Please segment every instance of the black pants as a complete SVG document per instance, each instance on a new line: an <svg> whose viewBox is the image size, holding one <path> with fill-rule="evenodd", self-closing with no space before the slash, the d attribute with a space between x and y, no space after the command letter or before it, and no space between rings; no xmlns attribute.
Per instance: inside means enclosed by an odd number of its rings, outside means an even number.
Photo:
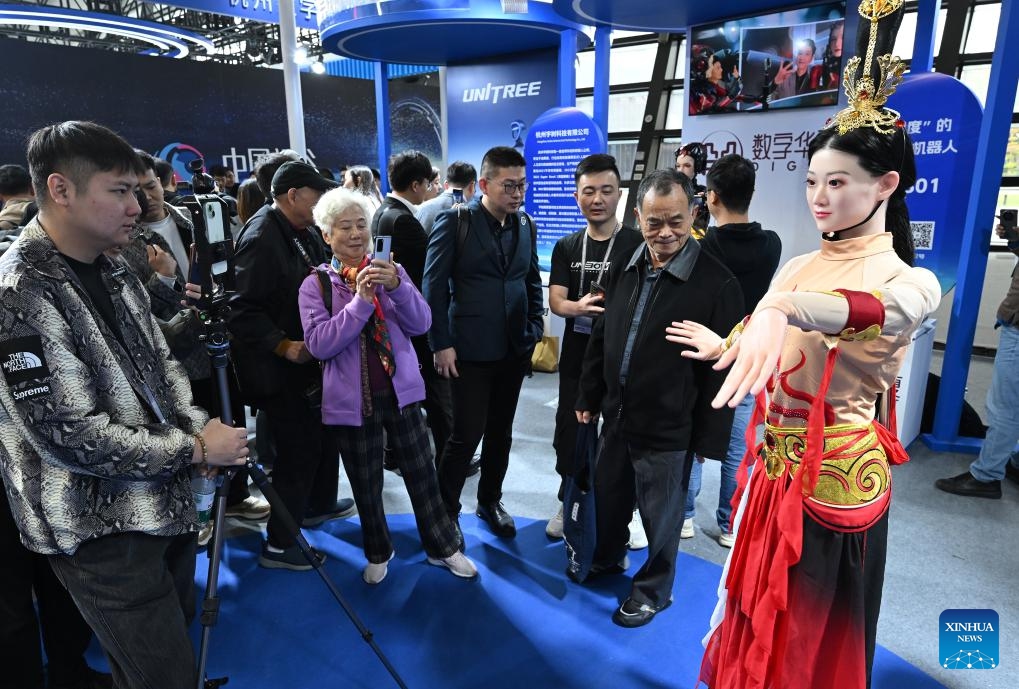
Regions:
<svg viewBox="0 0 1019 689"><path fill-rule="evenodd" d="M579 379L564 373L560 370L559 381L558 404L555 419L555 428L553 438L553 444L556 454L556 462L555 469L561 480L558 489L558 500L563 501L564 481L565 477L572 475L574 468L574 457L578 427L578 423L574 409L578 392Z"/></svg>
<svg viewBox="0 0 1019 689"><path fill-rule="evenodd" d="M39 640L41 623L42 640L48 662L48 673L51 683L71 683L84 675L86 664L83 656L92 637L92 633L66 590L52 571L47 557L30 551L23 546L3 488L0 483L0 550L3 554L3 563L0 567L0 689L41 689L43 685L43 663ZM38 617L33 602L33 590L38 604Z"/></svg>
<svg viewBox="0 0 1019 689"><path fill-rule="evenodd" d="M106 654L118 689L190 689L197 681L194 652L187 630L195 612L194 578L196 559L196 535L189 533L174 537L162 537L126 531L82 543L74 555L49 555L50 564L95 633Z"/></svg>
<svg viewBox="0 0 1019 689"><path fill-rule="evenodd" d="M339 475L339 452L334 435L325 433L320 409L312 407L304 392L313 381L311 377L295 377L280 394L260 406L267 414L270 432L277 452L271 481L285 507L299 525L306 513L323 513L332 510L336 504ZM275 547L287 548L295 544L293 536L289 534L276 514L271 514L267 526L269 544Z"/></svg>
<svg viewBox="0 0 1019 689"><path fill-rule="evenodd" d="M421 374L425 384L426 397L423 404L435 449L435 466L441 463L442 455L449 439L452 427L452 405L450 384L449 380L438 374L435 370L432 353L427 342L427 336L420 336L411 339L419 361Z"/></svg>
<svg viewBox="0 0 1019 689"><path fill-rule="evenodd" d="M473 362L457 361L459 377L451 379L453 410L453 429L439 468L439 482L444 504L451 515L457 515L461 509L460 499L472 456L484 437L481 459L481 473L477 495L478 502L488 504L502 499L502 484L506 474L512 441L512 426L523 379L529 368L530 358L529 352L526 356L511 356L496 362Z"/></svg>
<svg viewBox="0 0 1019 689"><path fill-rule="evenodd" d="M615 420L607 420L603 428L595 475L597 539L594 561L600 565L611 565L619 562L626 553L635 491L642 521L649 543L647 561L634 576L630 597L639 602L659 607L669 600L674 582L678 549L693 455L685 451L659 451L641 447L630 442L625 438Z"/></svg>

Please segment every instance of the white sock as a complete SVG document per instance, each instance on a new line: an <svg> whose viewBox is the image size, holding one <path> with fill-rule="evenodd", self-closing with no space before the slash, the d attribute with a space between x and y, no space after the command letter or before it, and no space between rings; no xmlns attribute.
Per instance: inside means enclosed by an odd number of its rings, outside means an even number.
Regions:
<svg viewBox="0 0 1019 689"><path fill-rule="evenodd" d="M266 548L268 552L276 554L280 554L286 551L285 550L272 546L267 543Z"/></svg>

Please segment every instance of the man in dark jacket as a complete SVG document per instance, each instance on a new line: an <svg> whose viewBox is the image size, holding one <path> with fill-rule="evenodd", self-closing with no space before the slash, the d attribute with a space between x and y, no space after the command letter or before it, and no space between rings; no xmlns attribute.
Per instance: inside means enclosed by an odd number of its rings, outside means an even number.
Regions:
<svg viewBox="0 0 1019 689"><path fill-rule="evenodd" d="M195 686L194 652L186 629L194 613L195 536L197 516L189 480L190 467L201 463L226 466L242 465L247 454L245 430L229 428L190 403L190 390L180 365L172 360L150 312L149 299L139 279L104 251L128 243L140 208L134 194L141 165L131 147L112 131L93 123L71 121L45 127L29 137L27 156L40 211L0 262L0 356L3 375L0 390L0 473L23 546L43 555L102 644L118 687L184 689ZM14 608L1 604L0 628L18 628L22 611L31 612L31 600ZM29 591L9 584L14 573L30 574L4 552L4 591ZM3 678L24 686L6 665Z"/></svg>
<svg viewBox="0 0 1019 689"><path fill-rule="evenodd" d="M234 359L244 401L266 411L276 451L272 482L289 513L309 527L353 512L353 500L336 501L338 482L338 447L323 428L320 412L321 394L321 368L306 349L297 298L300 286L311 270L327 259L327 249L313 226L312 208L326 190L337 187L306 162L294 161L281 165L271 180L272 205L260 208L241 231L235 255L236 293L231 300L228 324L234 339ZM258 562L264 567L303 570L311 569L276 513L268 521L268 538Z"/></svg>
<svg viewBox="0 0 1019 689"><path fill-rule="evenodd" d="M722 262L739 281L744 297L743 315L751 314L768 289L779 262L782 249L781 240L776 232L762 229L759 223L750 221L748 213L754 190L756 175L752 162L738 155L731 154L719 158L708 171L706 179L706 198L708 211L716 224L709 227L701 243L702 249ZM721 477L716 518L719 529L718 543L724 547L731 547L735 539L731 522L731 501L737 485L736 474L745 451L744 435L752 414L754 399L749 393L736 408L728 450L725 455L711 458L721 461ZM694 532L695 500L700 491L703 460L699 457L692 469L681 538L693 538Z"/></svg>
<svg viewBox="0 0 1019 689"><path fill-rule="evenodd" d="M483 439L477 513L499 537L515 537L515 523L501 503L503 482L507 469L512 437L512 425L523 378L529 370L532 351L543 330L543 299L532 222L520 211L527 185L525 158L511 147L494 147L484 155L480 184L484 195L466 206L470 224L465 238L458 237L458 213L454 209L440 214L430 235L425 268L424 295L432 310L433 322L428 336L437 373L452 380L453 430L438 471L444 506L457 523L461 496L473 452Z"/></svg>
<svg viewBox="0 0 1019 689"><path fill-rule="evenodd" d="M674 320L695 320L725 335L743 315L743 298L737 279L720 263L689 238L695 210L689 178L673 170L657 170L644 177L636 195L636 216L645 242L618 271L614 266L606 286L605 313L595 324L585 356L576 406L578 421L590 424L601 411L605 417L595 479L597 526L594 572L615 569L625 562L634 492L649 543L647 563L635 574L630 595L613 615L614 622L627 628L649 623L656 613L670 605L683 510L693 455L720 456L727 448L732 418L732 409L713 410L709 405L725 377L707 364L680 357L680 349L665 340L665 328Z"/></svg>
<svg viewBox="0 0 1019 689"><path fill-rule="evenodd" d="M391 156L387 172L392 190L385 198L372 219L372 236L391 236L393 259L401 264L419 291L421 290L428 239L428 235L415 216L416 207L425 199L432 170L430 160L419 151L410 150ZM452 427L452 405L449 381L435 370L427 335L412 337L412 343L417 354L426 388L424 407L435 448L435 464L439 465ZM392 468L391 459L387 456L387 468Z"/></svg>

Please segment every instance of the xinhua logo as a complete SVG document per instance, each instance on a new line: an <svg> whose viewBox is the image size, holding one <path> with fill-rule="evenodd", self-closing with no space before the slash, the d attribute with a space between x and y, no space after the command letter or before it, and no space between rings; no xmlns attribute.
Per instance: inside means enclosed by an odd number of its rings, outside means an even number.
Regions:
<svg viewBox="0 0 1019 689"><path fill-rule="evenodd" d="M939 621L939 646L941 666L946 669L957 670L971 670L994 669L999 665L999 617L996 611L988 609L949 609L942 612Z"/></svg>

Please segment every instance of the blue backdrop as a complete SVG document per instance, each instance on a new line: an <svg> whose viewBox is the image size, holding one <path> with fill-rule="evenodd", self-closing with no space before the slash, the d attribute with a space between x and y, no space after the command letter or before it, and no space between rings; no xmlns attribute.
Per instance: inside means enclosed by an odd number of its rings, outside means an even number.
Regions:
<svg viewBox="0 0 1019 689"><path fill-rule="evenodd" d="M557 50L546 50L526 54L502 56L466 65L452 65L447 68L446 89L447 93L448 161L462 160L472 164L480 170L481 158L490 147L501 145L515 147L523 154L527 133L536 118L548 109L557 105Z"/></svg>
<svg viewBox="0 0 1019 689"><path fill-rule="evenodd" d="M89 119L111 127L138 148L180 159L177 168L183 173L184 159L201 153L209 164L223 162L244 175L259 154L289 146L282 72L276 70L127 55L107 51L34 44L21 41L0 41L0 61L5 65L0 110L0 163L24 163L26 137L38 127L68 119ZM374 85L368 80L301 74L307 145L317 165L335 168L348 164L377 164ZM435 128L429 125L439 107L439 89L434 80L392 80L390 91L391 109L405 121L415 118L420 126L394 128L393 151L416 147L439 160L442 150Z"/></svg>
<svg viewBox="0 0 1019 689"><path fill-rule="evenodd" d="M955 285L961 249L962 233L967 207L965 198L975 166L976 151L983 112L978 100L969 88L954 78L940 73L933 72L908 76L888 102L888 106L899 111L913 143L918 180L908 193L907 200L916 248L916 264L936 273L944 294Z"/></svg>

